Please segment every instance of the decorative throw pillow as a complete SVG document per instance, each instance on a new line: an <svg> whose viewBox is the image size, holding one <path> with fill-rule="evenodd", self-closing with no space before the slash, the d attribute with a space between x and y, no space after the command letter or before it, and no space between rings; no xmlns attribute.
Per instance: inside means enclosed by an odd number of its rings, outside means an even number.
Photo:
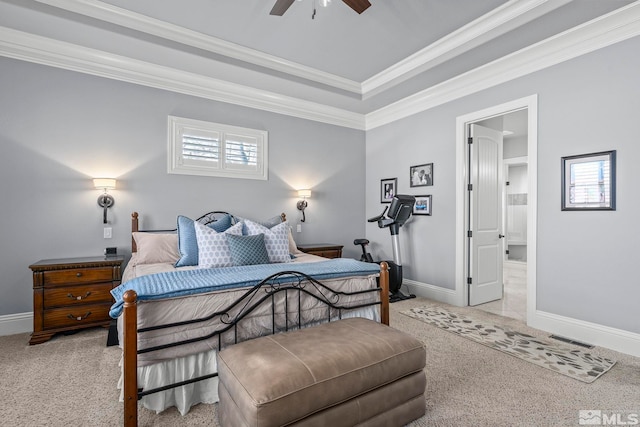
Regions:
<svg viewBox="0 0 640 427"><path fill-rule="evenodd" d="M194 225L195 221L187 217L180 215L177 219L178 241L178 245L180 256L174 267L191 266L199 264L198 253L198 245ZM225 215L218 220L206 225L220 234L232 226L232 219L230 215Z"/></svg>
<svg viewBox="0 0 640 427"><path fill-rule="evenodd" d="M136 243L137 252L136 259L136 264L174 263L179 258L178 245L178 236L174 233L169 233L133 232L133 237Z"/></svg>
<svg viewBox="0 0 640 427"><path fill-rule="evenodd" d="M226 238L226 234L242 235L242 224L239 223L227 229L224 233L219 233L212 229L197 222L193 222L198 246L198 266L202 268L221 267L233 266L230 250Z"/></svg>
<svg viewBox="0 0 640 427"><path fill-rule="evenodd" d="M251 220L254 222L263 226L267 228L271 228L283 222L282 217L281 215L277 215L263 221ZM247 220L246 218L239 217L235 216L239 222Z"/></svg>
<svg viewBox="0 0 640 427"><path fill-rule="evenodd" d="M232 226L232 219L231 215L227 214L226 214L214 222L213 222L206 224L209 227L220 233L224 232L225 231Z"/></svg>
<svg viewBox="0 0 640 427"><path fill-rule="evenodd" d="M260 234L247 236L241 236L229 234L226 234L228 244L232 259L234 265L244 265L267 264L269 263L269 257L265 246L264 235Z"/></svg>
<svg viewBox="0 0 640 427"><path fill-rule="evenodd" d="M247 235L251 235L264 234L265 245L269 256L269 261L272 263L282 263L291 261L289 250L289 228L288 224L284 222L274 226L270 229L250 220L244 220L245 230Z"/></svg>

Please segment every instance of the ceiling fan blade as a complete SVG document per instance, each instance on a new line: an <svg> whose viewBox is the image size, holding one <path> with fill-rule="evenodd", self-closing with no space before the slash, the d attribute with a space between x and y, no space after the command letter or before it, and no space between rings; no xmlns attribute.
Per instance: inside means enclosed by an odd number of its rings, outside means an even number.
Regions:
<svg viewBox="0 0 640 427"><path fill-rule="evenodd" d="M296 0L277 0L272 9L270 12L270 15L282 16L294 2Z"/></svg>
<svg viewBox="0 0 640 427"><path fill-rule="evenodd" d="M343 0L343 2L353 9L353 10L359 14L363 13L365 10L371 6L371 3L367 0Z"/></svg>

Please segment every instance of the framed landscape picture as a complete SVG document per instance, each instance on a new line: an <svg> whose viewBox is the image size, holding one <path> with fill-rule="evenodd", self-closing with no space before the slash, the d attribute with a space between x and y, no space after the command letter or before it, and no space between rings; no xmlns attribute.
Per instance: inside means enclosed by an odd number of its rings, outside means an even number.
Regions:
<svg viewBox="0 0 640 427"><path fill-rule="evenodd" d="M415 202L413 210L413 215L432 215L432 195L415 195Z"/></svg>
<svg viewBox="0 0 640 427"><path fill-rule="evenodd" d="M396 193L397 187L397 178L389 178L387 179L382 179L381 182L380 195L381 199L381 203L391 203L393 198Z"/></svg>
<svg viewBox="0 0 640 427"><path fill-rule="evenodd" d="M410 167L410 187L430 186L433 185L433 163L428 163L426 164L418 165Z"/></svg>

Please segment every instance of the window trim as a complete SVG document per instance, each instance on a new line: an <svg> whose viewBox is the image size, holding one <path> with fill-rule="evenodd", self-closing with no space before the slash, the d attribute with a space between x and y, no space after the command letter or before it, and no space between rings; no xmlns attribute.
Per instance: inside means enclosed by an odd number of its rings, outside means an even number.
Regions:
<svg viewBox="0 0 640 427"><path fill-rule="evenodd" d="M262 180L268 180L268 131L259 130L174 116L168 116L168 139L167 170L169 174L176 174ZM205 135L216 135L219 142L219 160L210 164L184 164L182 156L183 141L182 137L185 131L191 131L200 136ZM257 146L257 165L253 167L242 167L241 165L225 162L226 156L226 134L255 141Z"/></svg>

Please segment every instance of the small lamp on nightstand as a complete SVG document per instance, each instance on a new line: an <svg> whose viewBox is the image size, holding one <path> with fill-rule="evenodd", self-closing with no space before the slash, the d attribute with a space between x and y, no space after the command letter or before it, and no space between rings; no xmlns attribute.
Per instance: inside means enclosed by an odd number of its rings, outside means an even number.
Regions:
<svg viewBox="0 0 640 427"><path fill-rule="evenodd" d="M98 198L98 205L104 209L103 218L103 223L107 224L107 209L114 205L114 198L106 192L107 190L116 188L116 180L109 178L94 178L93 181L96 189L103 189L104 193Z"/></svg>
<svg viewBox="0 0 640 427"><path fill-rule="evenodd" d="M305 222L305 212L304 212L307 206L307 202L306 199L311 197L311 190L309 189L301 189L303 190L298 190L298 196L302 198L302 200L298 201L297 204L297 209L301 211L302 211L303 218L302 218L301 222Z"/></svg>

